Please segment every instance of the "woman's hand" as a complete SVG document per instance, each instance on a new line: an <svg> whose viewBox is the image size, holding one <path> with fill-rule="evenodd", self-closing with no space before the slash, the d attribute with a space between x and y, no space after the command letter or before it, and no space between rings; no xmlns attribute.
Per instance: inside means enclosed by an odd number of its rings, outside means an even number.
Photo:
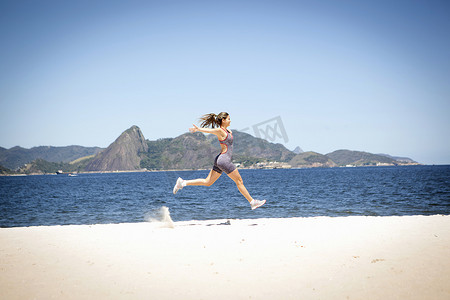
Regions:
<svg viewBox="0 0 450 300"><path fill-rule="evenodd" d="M191 133L195 133L195 132L199 131L199 127L194 124L193 125L194 127L193 128L189 128L189 130Z"/></svg>

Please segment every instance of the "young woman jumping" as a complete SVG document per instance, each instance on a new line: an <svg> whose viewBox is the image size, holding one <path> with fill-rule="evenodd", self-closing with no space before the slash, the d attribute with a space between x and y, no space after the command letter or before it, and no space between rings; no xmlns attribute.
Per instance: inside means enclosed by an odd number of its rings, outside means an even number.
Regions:
<svg viewBox="0 0 450 300"><path fill-rule="evenodd" d="M216 135L221 145L221 152L215 159L213 168L205 179L183 180L182 178L178 178L173 190L174 195L181 189L186 186L192 186L196 185L207 186L211 186L221 175L223 171L236 183L237 187L241 193L248 201L252 209L256 209L264 204L267 200L256 200L252 198L243 183L243 181L237 169L231 160L233 148L233 139L232 132L228 128L231 122L229 114L225 112L221 112L218 116L213 113L204 115L202 118L201 128L195 125L193 128L189 128L190 132L194 133L198 131ZM210 125L212 129L208 128Z"/></svg>

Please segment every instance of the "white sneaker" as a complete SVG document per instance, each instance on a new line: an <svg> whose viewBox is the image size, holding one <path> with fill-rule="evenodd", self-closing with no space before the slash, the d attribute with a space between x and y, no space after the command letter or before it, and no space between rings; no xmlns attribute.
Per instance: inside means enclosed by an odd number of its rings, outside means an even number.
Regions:
<svg viewBox="0 0 450 300"><path fill-rule="evenodd" d="M180 176L177 180L177 181L173 189L173 194L176 194L179 190L183 188L183 180Z"/></svg>
<svg viewBox="0 0 450 300"><path fill-rule="evenodd" d="M265 204L266 200L256 200L254 198L250 203L252 211L253 210Z"/></svg>

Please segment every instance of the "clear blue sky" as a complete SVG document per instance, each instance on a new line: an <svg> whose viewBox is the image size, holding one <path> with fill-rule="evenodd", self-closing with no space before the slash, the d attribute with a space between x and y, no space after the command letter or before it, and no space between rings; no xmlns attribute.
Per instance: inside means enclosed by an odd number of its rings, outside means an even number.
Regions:
<svg viewBox="0 0 450 300"><path fill-rule="evenodd" d="M74 145L106 147L125 130L133 125L139 125L147 139L174 137L186 132L189 126L205 113L226 111L231 114L232 128L242 129L277 116L281 117L289 139L285 146L292 150L297 146L324 154L339 149L348 149L410 157L423 163L450 164L450 1L440 1L162 1L45 1L1 0L0 5L0 95L1 112L0 125L0 146L6 148L19 145L28 148L41 145L65 146Z"/></svg>

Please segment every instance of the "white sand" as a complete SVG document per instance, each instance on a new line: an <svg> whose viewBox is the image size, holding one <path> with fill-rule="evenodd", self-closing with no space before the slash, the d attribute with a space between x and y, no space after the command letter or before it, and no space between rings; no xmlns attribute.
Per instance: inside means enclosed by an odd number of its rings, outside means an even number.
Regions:
<svg viewBox="0 0 450 300"><path fill-rule="evenodd" d="M0 299L223 299L450 299L450 216L364 217L231 220L231 225L216 225L228 220L174 222L174 228L161 228L158 223L147 223L108 225L35 227L0 229Z"/></svg>

